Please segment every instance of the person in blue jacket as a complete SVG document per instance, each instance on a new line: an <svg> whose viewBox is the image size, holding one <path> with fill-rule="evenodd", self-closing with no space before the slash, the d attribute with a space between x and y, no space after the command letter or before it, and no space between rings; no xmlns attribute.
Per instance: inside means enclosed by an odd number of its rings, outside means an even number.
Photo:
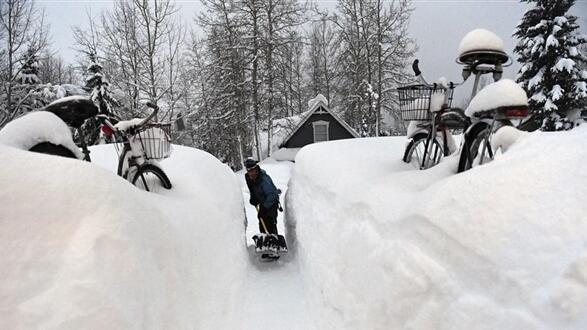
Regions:
<svg viewBox="0 0 587 330"><path fill-rule="evenodd" d="M250 204L258 208L259 229L261 233L265 233L278 235L277 226L277 219L279 200L279 195L278 191L269 175L265 171L261 169L256 161L252 159L247 159L244 164L246 169L245 179L250 193ZM264 224L260 221L263 220Z"/></svg>

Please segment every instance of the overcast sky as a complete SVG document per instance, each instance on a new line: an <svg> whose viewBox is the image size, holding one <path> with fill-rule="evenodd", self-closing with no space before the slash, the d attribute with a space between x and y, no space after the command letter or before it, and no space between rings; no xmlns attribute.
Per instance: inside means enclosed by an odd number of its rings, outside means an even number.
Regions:
<svg viewBox="0 0 587 330"><path fill-rule="evenodd" d="M420 50L417 55L421 61L421 69L429 79L435 79L442 76L454 81L459 81L461 67L455 63L460 41L465 34L474 28L485 28L494 32L505 41L506 51L510 54L516 42L511 36L528 5L515 0L412 0L414 9L411 19L410 29L412 37L416 39ZM86 10L90 10L94 14L98 14L102 9L112 7L113 1L99 1L61 0L57 1L37 0L38 5L45 8L51 28L54 44L54 50L59 52L67 61L74 61L75 53L71 48L73 40L70 26L74 25L87 26ZM186 22L191 22L193 17L201 8L199 1L176 1L182 8L180 12ZM587 0L579 0L574 8L573 13L578 16L583 33L587 30ZM318 0L319 6L331 9L335 8L336 1L330 1ZM504 75L512 77L517 69L515 66L505 69Z"/></svg>

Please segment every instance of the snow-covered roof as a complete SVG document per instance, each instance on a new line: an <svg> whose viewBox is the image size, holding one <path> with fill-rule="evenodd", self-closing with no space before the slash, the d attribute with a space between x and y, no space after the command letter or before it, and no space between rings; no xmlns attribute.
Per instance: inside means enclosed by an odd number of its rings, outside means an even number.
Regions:
<svg viewBox="0 0 587 330"><path fill-rule="evenodd" d="M303 113L303 116L296 125L283 140L280 145L284 144L297 132L299 128L303 126L306 122L317 110L321 108L328 113L349 132L352 136L357 138L360 137L358 133L343 120L339 116L329 109L327 100L322 94L318 94L315 98L308 101L309 110Z"/></svg>
<svg viewBox="0 0 587 330"><path fill-rule="evenodd" d="M459 46L459 54L464 54L472 51L487 50L501 52L505 53L503 40L494 33L488 30L479 28L471 31L465 35L461 42Z"/></svg>
<svg viewBox="0 0 587 330"><path fill-rule="evenodd" d="M478 113L501 107L514 106L528 106L528 101L526 93L517 83L509 79L502 79L483 88L471 101L465 112L466 115L470 117Z"/></svg>

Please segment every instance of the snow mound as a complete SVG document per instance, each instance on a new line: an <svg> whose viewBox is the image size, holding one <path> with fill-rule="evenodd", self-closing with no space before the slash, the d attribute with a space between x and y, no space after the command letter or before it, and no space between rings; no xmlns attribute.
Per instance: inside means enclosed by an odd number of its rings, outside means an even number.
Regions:
<svg viewBox="0 0 587 330"><path fill-rule="evenodd" d="M44 142L50 142L56 145L62 145L74 153L79 159L83 159L83 154L73 141L71 132L69 128L59 117L52 113L47 111L33 112L9 122L0 132L0 144L23 150L28 150L39 143Z"/></svg>
<svg viewBox="0 0 587 330"><path fill-rule="evenodd" d="M490 31L485 29L480 28L471 31L465 35L461 42L459 46L459 54L463 55L463 54L474 51L487 50L496 51L505 53L503 40L494 33Z"/></svg>
<svg viewBox="0 0 587 330"><path fill-rule="evenodd" d="M320 323L319 328L348 329L587 329L587 227L586 216L587 174L583 170L587 149L578 147L587 137L587 128L580 127L572 131L559 133L528 133L492 162L461 174L454 174L459 157L449 157L436 167L425 171L415 170L400 161L406 138L356 139L309 145L298 153L286 200L288 219L296 227L297 245L305 279L305 291L312 295L309 308Z"/></svg>
<svg viewBox="0 0 587 330"><path fill-rule="evenodd" d="M92 157L98 164L22 151L0 145L0 161L3 165L0 177L3 186L0 194L0 250L4 252L0 258L0 329L146 329L238 328L233 315L240 297L247 256L244 246L243 207L238 183L230 169L208 154L194 149L176 146L175 156L161 163L175 186L172 190L157 194L141 191L114 174L111 169L116 167L116 152L111 144L92 148Z"/></svg>
<svg viewBox="0 0 587 330"><path fill-rule="evenodd" d="M526 93L517 83L509 79L502 79L483 88L471 101L465 112L467 116L471 117L481 112L487 111L501 107L514 106L528 106L528 101Z"/></svg>

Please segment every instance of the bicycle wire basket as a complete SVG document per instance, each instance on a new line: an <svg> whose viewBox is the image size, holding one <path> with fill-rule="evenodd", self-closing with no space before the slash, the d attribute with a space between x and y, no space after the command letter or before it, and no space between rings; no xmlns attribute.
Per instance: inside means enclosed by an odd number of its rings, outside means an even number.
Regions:
<svg viewBox="0 0 587 330"><path fill-rule="evenodd" d="M440 108L444 102L445 90L436 84L429 86L421 84L410 85L397 88L399 96L399 105L401 116L404 121L428 121L432 119L431 106ZM452 102L453 97L454 87L452 86L445 92L448 93L447 106L450 107Z"/></svg>
<svg viewBox="0 0 587 330"><path fill-rule="evenodd" d="M151 123L145 125L137 130L135 135L129 137L129 142L132 144L140 145L143 155L146 160L161 160L169 157L171 153L171 123ZM114 144L119 156L123 145L123 144L119 142Z"/></svg>

